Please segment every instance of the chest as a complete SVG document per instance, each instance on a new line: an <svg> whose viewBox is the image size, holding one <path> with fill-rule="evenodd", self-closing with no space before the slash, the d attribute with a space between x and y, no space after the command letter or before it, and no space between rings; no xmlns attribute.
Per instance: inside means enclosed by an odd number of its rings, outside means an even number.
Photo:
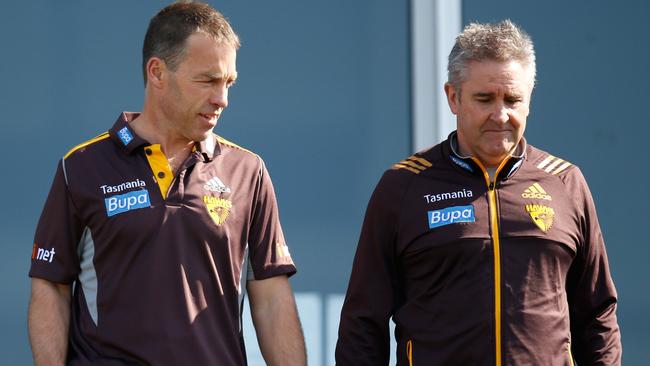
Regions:
<svg viewBox="0 0 650 366"><path fill-rule="evenodd" d="M497 183L492 190L483 180L428 179L412 184L405 197L401 211L396 248L398 256L408 263L410 258L429 256L433 263L454 256L483 256L490 259L495 243L506 245L525 239L529 242L550 243L554 246L560 245L569 252L576 252L580 241L580 213L571 195L555 177L548 179L533 178L522 174L522 176ZM549 248L544 243L537 247L540 253Z"/></svg>
<svg viewBox="0 0 650 366"><path fill-rule="evenodd" d="M172 242L179 247L192 242L207 243L214 245L228 246L231 241L240 241L245 238L252 211L252 199L256 186L255 177L250 172L216 161L194 163L179 171L168 187L162 189L146 160L137 156L132 156L127 159L121 158L98 166L76 167L84 170L84 184L74 181L70 184L71 194L78 210L81 222L90 229L97 243L98 251L109 245L112 251L134 247L169 246Z"/></svg>

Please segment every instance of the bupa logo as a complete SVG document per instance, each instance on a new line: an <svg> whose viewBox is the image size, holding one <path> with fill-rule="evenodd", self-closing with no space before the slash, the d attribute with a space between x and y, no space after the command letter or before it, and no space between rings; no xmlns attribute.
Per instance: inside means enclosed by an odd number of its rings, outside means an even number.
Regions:
<svg viewBox="0 0 650 366"><path fill-rule="evenodd" d="M131 133L128 128L129 127L124 127L118 131L118 136L123 143L124 145L128 145L133 139L133 137Z"/></svg>
<svg viewBox="0 0 650 366"><path fill-rule="evenodd" d="M137 190L125 194L112 196L105 199L105 203L107 215L109 217L132 210L149 207L151 206L148 190Z"/></svg>
<svg viewBox="0 0 650 366"><path fill-rule="evenodd" d="M464 222L475 222L474 209L472 205L468 205L466 206L454 206L439 210L431 211L428 212L428 216L429 228L434 228L455 223Z"/></svg>

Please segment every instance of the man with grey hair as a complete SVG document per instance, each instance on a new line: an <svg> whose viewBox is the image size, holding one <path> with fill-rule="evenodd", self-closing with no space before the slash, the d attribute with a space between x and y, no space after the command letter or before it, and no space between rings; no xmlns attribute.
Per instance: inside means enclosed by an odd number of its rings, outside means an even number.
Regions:
<svg viewBox="0 0 650 366"><path fill-rule="evenodd" d="M288 276L296 272L280 224L277 203L269 175L261 157L212 133L218 119L228 105L228 92L237 78L236 61L239 39L224 16L207 4L182 2L167 6L151 19L144 41L142 64L146 93L142 113L122 112L110 130L73 148L60 162L36 231L31 264L32 289L29 310L29 332L35 365L246 365L246 355L242 334L243 298L248 293L252 316L262 353L268 365L306 365L305 345Z"/></svg>
<svg viewBox="0 0 650 366"><path fill-rule="evenodd" d="M370 199L342 312L336 355L337 365L387 365L389 358L389 318L396 323L397 365L575 365L621 365L621 342L616 316L617 298L592 196L581 172L574 164L529 145L523 137L535 80L535 56L531 38L509 20L494 24L469 24L458 37L449 57L449 80L444 86L451 111L457 116L457 128L446 141L404 159L385 172Z"/></svg>

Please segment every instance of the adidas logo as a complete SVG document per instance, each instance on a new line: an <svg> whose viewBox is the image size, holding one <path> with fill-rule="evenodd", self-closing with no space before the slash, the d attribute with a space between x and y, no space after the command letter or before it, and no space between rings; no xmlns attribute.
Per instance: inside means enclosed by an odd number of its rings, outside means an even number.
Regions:
<svg viewBox="0 0 650 366"><path fill-rule="evenodd" d="M230 193L231 189L224 184L220 179L216 177L212 177L203 187L205 189L209 191L220 193Z"/></svg>
<svg viewBox="0 0 650 366"><path fill-rule="evenodd" d="M548 155L541 163L537 165L537 168L541 169L551 174L555 175L563 171L572 165L572 164L564 160L551 155Z"/></svg>
<svg viewBox="0 0 650 366"><path fill-rule="evenodd" d="M552 200L551 196L547 194L545 190L543 189L539 183L535 183L529 187L525 190L524 191L521 196L524 198L541 199L550 201L551 200Z"/></svg>
<svg viewBox="0 0 650 366"><path fill-rule="evenodd" d="M392 166L393 169L405 169L410 171L418 175L422 170L423 171L432 166L430 162L425 159L416 156L412 156L408 158L397 163Z"/></svg>

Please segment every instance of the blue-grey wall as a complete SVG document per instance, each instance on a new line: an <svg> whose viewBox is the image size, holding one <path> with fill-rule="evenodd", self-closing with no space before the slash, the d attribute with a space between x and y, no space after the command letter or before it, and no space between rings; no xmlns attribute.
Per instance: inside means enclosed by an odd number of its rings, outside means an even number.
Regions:
<svg viewBox="0 0 650 366"><path fill-rule="evenodd" d="M623 343L623 365L650 365L650 288L648 284L650 277L650 241L647 235L649 198L646 186L650 178L647 155L650 132L650 21L650 3L643 0L607 1L523 1L507 0L491 1L463 0L463 24L471 21L490 22L508 18L521 25L534 38L537 54L538 84L534 93L526 136L531 143L580 166L589 183L597 208L619 297L619 314Z"/></svg>
<svg viewBox="0 0 650 366"><path fill-rule="evenodd" d="M300 2L287 0L247 3L232 0L210 2L228 17L244 43L238 55L239 81L231 91L230 105L216 129L219 134L264 156L277 192L286 237L300 273L291 280L296 292L320 295L324 315L327 296L344 292L368 195L384 169L409 153L409 129L408 4L386 0L347 1L341 0ZM34 229L53 176L57 160L73 146L109 128L121 110L139 110L142 102L141 45L149 18L167 1L80 1L60 2L37 0L4 4L0 16L0 43L2 47L0 102L2 109L2 131L0 145L5 161L1 190L4 194L0 216L2 246L0 277L4 301L0 302L0 365L27 365L31 363L26 330L26 310L29 292L28 270ZM321 336L316 338L322 348L331 347ZM310 335L325 331L321 322L321 329L305 329ZM323 364L329 357L321 351Z"/></svg>

